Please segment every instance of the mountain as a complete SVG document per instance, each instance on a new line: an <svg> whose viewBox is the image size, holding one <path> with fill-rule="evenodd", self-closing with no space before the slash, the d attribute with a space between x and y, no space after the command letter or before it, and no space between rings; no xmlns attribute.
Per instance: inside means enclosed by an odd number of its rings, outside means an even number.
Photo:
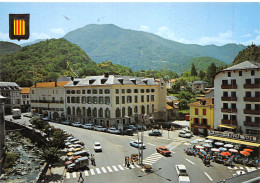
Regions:
<svg viewBox="0 0 260 183"><path fill-rule="evenodd" d="M205 71L208 67L209 66L213 63L218 67L221 66L225 66L229 65L219 60L209 57L195 57L197 58L193 58L190 62L189 68L191 68L191 67L194 62L195 67L197 71L201 71L199 70Z"/></svg>
<svg viewBox="0 0 260 183"><path fill-rule="evenodd" d="M21 46L18 45L14 43L4 41L0 41L0 55L8 53L12 53L17 51L22 48L21 47Z"/></svg>
<svg viewBox="0 0 260 183"><path fill-rule="evenodd" d="M44 41L31 45L22 48L18 51L14 53L2 55L0 58L1 72L2 70L1 79L4 81L8 81L17 82L18 85L23 86L32 86L33 82L55 81L58 77L63 76L83 77L91 75L101 75L105 72L109 72L109 74L114 74L131 75L132 71L130 68L116 64L112 64L112 62L108 61L101 63L97 64L91 60L89 56L78 46L62 38L63 39L52 39Z"/></svg>
<svg viewBox="0 0 260 183"><path fill-rule="evenodd" d="M48 40L46 39L38 39L34 41L21 44L19 45L22 47L27 46L38 43L42 41Z"/></svg>
<svg viewBox="0 0 260 183"><path fill-rule="evenodd" d="M235 65L245 61L252 61L260 63L260 45L257 46L253 44L249 46L245 49L239 52L239 53L235 58L233 62L233 65Z"/></svg>
<svg viewBox="0 0 260 183"><path fill-rule="evenodd" d="M121 28L112 24L105 24L101 25L91 24L68 33L63 37L72 43L80 46L94 61L101 62L106 60L110 60L114 63L130 67L134 70L148 69L155 70L163 69L167 68L177 72L180 74L188 68L190 60L195 57L211 57L230 64L238 53L246 47L242 45L230 44L222 46L209 45L207 46L202 46L194 44L185 44L165 39L151 33L126 29Z"/></svg>

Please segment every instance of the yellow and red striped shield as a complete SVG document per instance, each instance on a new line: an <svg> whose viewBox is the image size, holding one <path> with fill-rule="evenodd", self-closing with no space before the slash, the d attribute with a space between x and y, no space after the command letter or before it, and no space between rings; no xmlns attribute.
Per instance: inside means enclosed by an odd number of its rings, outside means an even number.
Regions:
<svg viewBox="0 0 260 183"><path fill-rule="evenodd" d="M29 39L29 21L30 15L28 14L9 14L9 35L10 39L17 39L18 41L22 39Z"/></svg>
<svg viewBox="0 0 260 183"><path fill-rule="evenodd" d="M25 21L23 20L14 20L14 35L25 35Z"/></svg>

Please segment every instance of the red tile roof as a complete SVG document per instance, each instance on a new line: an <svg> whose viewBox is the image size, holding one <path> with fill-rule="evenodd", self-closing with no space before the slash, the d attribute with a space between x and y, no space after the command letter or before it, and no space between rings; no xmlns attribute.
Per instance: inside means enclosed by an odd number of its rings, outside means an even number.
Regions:
<svg viewBox="0 0 260 183"><path fill-rule="evenodd" d="M30 94L30 88L28 87L23 87L25 88L21 88L21 94Z"/></svg>
<svg viewBox="0 0 260 183"><path fill-rule="evenodd" d="M55 83L56 82L41 82L43 83L38 83L36 84L36 88L44 88L51 87L49 88L54 87L55 87ZM70 82L68 81L60 81L62 82L57 82L57 86L56 87L60 87L64 86L68 83ZM31 88L35 88L34 84Z"/></svg>
<svg viewBox="0 0 260 183"><path fill-rule="evenodd" d="M197 101L188 105L191 107L191 106L194 107L214 107L214 97L210 97L210 98L203 99L199 101ZM204 102L206 103L203 103Z"/></svg>

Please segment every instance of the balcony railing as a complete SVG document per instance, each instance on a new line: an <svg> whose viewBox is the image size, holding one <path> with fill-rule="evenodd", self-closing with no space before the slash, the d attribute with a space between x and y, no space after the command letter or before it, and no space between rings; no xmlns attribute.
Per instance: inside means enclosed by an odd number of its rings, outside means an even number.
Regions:
<svg viewBox="0 0 260 183"><path fill-rule="evenodd" d="M63 104L64 102L64 100L59 101L47 100L31 100L32 103L59 103Z"/></svg>
<svg viewBox="0 0 260 183"><path fill-rule="evenodd" d="M221 112L228 113L237 113L237 109L235 108L230 108L232 109L226 108L221 108Z"/></svg>
<svg viewBox="0 0 260 183"><path fill-rule="evenodd" d="M237 84L233 84L229 85L225 84L222 84L221 87L221 89L237 89Z"/></svg>
<svg viewBox="0 0 260 183"><path fill-rule="evenodd" d="M248 121L244 121L244 126L255 127L260 127L260 123L257 123Z"/></svg>
<svg viewBox="0 0 260 183"><path fill-rule="evenodd" d="M224 101L237 101L237 97L223 97L225 96L221 97L221 100Z"/></svg>
<svg viewBox="0 0 260 183"><path fill-rule="evenodd" d="M249 114L260 115L260 110L254 110L248 109L244 109L244 114Z"/></svg>
<svg viewBox="0 0 260 183"><path fill-rule="evenodd" d="M233 125L237 125L237 120L230 120L222 119L222 124Z"/></svg>
<svg viewBox="0 0 260 183"><path fill-rule="evenodd" d="M249 89L260 88L260 84L244 84L244 87L245 89Z"/></svg>
<svg viewBox="0 0 260 183"><path fill-rule="evenodd" d="M244 101L247 102L260 102L260 97L244 97Z"/></svg>

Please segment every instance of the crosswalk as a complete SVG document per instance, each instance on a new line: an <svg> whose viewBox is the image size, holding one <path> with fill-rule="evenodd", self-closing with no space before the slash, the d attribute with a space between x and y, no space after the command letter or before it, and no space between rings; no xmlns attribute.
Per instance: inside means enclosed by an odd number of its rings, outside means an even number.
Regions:
<svg viewBox="0 0 260 183"><path fill-rule="evenodd" d="M152 165L153 164L163 157L162 155L158 153L153 153L155 154L152 154L144 159L143 162L145 164Z"/></svg>
<svg viewBox="0 0 260 183"><path fill-rule="evenodd" d="M257 167L246 167L238 166L240 167L236 166L232 167L228 166L226 167L230 170L235 170L235 173L232 175L235 176L245 174L247 173L245 172L249 172L256 171L258 169L260 169L260 167L256 168Z"/></svg>
<svg viewBox="0 0 260 183"><path fill-rule="evenodd" d="M119 164L120 165L116 165L103 167L94 168L87 170L84 171L83 175L86 177L98 175L110 173L122 171L137 168L142 168L138 165L136 164L132 165L132 163L129 168ZM78 177L79 177L79 172L75 172L69 173L71 172L66 172L66 179L74 179Z"/></svg>

